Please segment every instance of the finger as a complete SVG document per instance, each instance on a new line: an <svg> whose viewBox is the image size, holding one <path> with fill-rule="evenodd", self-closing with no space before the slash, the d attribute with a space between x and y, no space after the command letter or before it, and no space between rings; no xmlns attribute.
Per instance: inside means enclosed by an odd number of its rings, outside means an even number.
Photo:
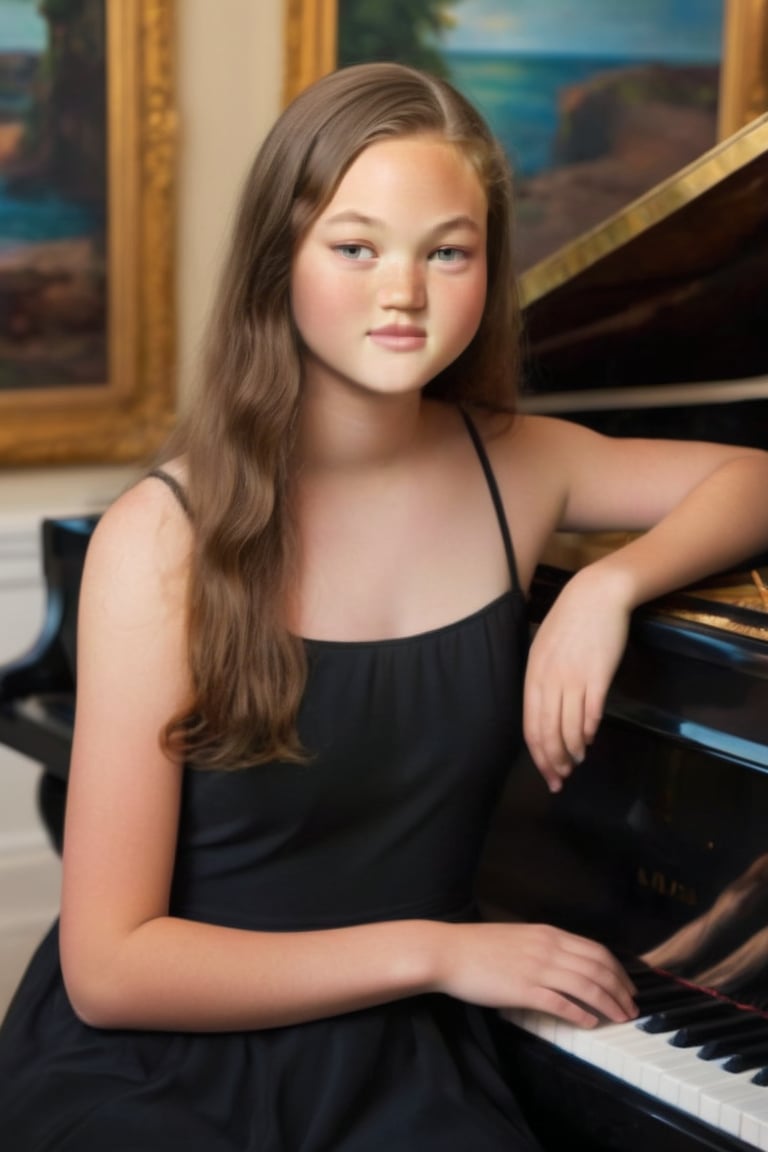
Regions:
<svg viewBox="0 0 768 1152"><path fill-rule="evenodd" d="M607 694L607 690L590 683L587 687L584 703L584 737L586 745L591 745L595 738L604 713Z"/></svg>
<svg viewBox="0 0 768 1152"><path fill-rule="evenodd" d="M602 983L602 978L580 977L578 981L579 987L566 993L590 1010L597 1012L602 1018L615 1022L624 1022L638 1017L638 1009L633 999L622 985L611 981L607 984Z"/></svg>
<svg viewBox="0 0 768 1152"><path fill-rule="evenodd" d="M587 1013L595 1018L598 1023L624 1024L636 1019L639 1015L637 1007L631 1001L628 1007L622 1000L614 998L609 991L597 985L593 990L585 985L585 994L587 998L583 999L581 994L562 993L565 997Z"/></svg>
<svg viewBox="0 0 768 1152"><path fill-rule="evenodd" d="M564 782L570 774L573 766L569 758L563 758L556 762L552 761L542 742L528 737L526 741L530 755L536 767L544 779L550 792L557 793L561 791Z"/></svg>
<svg viewBox="0 0 768 1152"><path fill-rule="evenodd" d="M564 970L571 970L579 976L595 982L609 991L625 1012L635 1014L636 1010L634 999L636 988L627 972L611 953L601 945L589 939L564 932L562 942L562 948L557 960Z"/></svg>
<svg viewBox="0 0 768 1152"><path fill-rule="evenodd" d="M615 965L618 969L623 970L611 951L593 938L562 929L556 929L561 939L561 945L564 950L570 950L577 954L594 958L604 957L607 962Z"/></svg>
<svg viewBox="0 0 768 1152"><path fill-rule="evenodd" d="M594 1015L613 1022L624 1022L637 1016L637 1009L632 998L623 984L614 974L593 966L583 971L575 967L557 968L551 972L542 975L541 983L559 993Z"/></svg>
<svg viewBox="0 0 768 1152"><path fill-rule="evenodd" d="M540 738L542 701L541 691L538 682L531 676L530 670L525 682L523 704L523 735L533 762L543 777L550 791L554 793L561 789L562 781L546 757L543 745Z"/></svg>
<svg viewBox="0 0 768 1152"><path fill-rule="evenodd" d="M564 748L572 763L582 763L586 752L585 729L585 697L582 690L575 688L565 694L562 702L561 716L562 739Z"/></svg>
<svg viewBox="0 0 768 1152"><path fill-rule="evenodd" d="M595 1028L603 1019L600 1013L592 1010L588 1005L568 996L553 988L542 985L531 990L527 1003L531 1009L554 1016L581 1028Z"/></svg>
<svg viewBox="0 0 768 1152"><path fill-rule="evenodd" d="M543 691L537 682L528 683L524 701L524 712L523 716L524 734L532 759L553 793L561 790L564 779L571 773L573 766L572 758L562 739L561 726L561 693L551 688Z"/></svg>

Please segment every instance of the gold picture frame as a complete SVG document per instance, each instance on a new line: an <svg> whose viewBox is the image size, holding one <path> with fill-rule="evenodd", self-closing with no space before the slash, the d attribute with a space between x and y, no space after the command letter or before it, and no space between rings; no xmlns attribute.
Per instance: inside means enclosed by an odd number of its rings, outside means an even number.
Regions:
<svg viewBox="0 0 768 1152"><path fill-rule="evenodd" d="M726 15L723 42L723 59L719 106L718 135L722 141L768 110L768 0L726 0Z"/></svg>
<svg viewBox="0 0 768 1152"><path fill-rule="evenodd" d="M285 0L285 42L283 98L285 105L313 81L333 70L336 64L337 46L337 0Z"/></svg>
<svg viewBox="0 0 768 1152"><path fill-rule="evenodd" d="M107 197L108 223L106 247L107 283L107 380L99 384L9 389L0 392L0 464L11 465L130 462L148 457L157 447L170 427L174 411L175 324L174 272L176 117L174 103L174 0L106 0L107 138Z"/></svg>
<svg viewBox="0 0 768 1152"><path fill-rule="evenodd" d="M718 134L721 139L729 136L768 108L768 0L725 0L725 12L718 126ZM285 40L284 97L286 103L311 82L333 69L336 61L338 0L286 0Z"/></svg>

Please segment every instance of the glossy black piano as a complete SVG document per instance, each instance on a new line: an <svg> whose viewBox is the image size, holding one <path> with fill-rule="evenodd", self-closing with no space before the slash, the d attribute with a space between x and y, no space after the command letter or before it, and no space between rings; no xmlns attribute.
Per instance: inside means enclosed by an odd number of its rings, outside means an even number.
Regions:
<svg viewBox="0 0 768 1152"><path fill-rule="evenodd" d="M499 1027L500 1040L534 1126L548 1150L600 1152L736 1152L768 1145L768 875L768 555L637 613L596 742L561 794L552 798L527 759L513 775L489 843L479 887L493 915L553 923L604 941L637 971L641 1022L583 1031L525 1012ZM522 282L527 315L528 408L559 413L613 434L700 438L768 446L768 117L763 117L617 216L527 273ZM534 627L571 571L615 539L558 538L537 575L530 602Z"/></svg>

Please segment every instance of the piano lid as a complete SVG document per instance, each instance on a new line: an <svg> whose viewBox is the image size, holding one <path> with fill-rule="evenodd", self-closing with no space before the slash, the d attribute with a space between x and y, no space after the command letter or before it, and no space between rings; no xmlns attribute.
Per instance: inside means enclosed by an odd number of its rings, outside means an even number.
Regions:
<svg viewBox="0 0 768 1152"><path fill-rule="evenodd" d="M669 435L768 445L768 327L765 320L768 295L768 117L764 115L595 228L522 274L521 291L526 320L526 366L522 407L529 411L562 412L614 434ZM692 411L740 403L761 401L756 412L716 413L708 424L692 416ZM591 414L615 412L612 422ZM661 420L641 412L667 412Z"/></svg>

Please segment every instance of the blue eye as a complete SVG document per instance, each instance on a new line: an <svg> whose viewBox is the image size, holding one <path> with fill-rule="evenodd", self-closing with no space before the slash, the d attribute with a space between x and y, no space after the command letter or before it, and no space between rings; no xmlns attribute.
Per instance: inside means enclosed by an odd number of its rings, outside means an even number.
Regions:
<svg viewBox="0 0 768 1152"><path fill-rule="evenodd" d="M433 253L433 257L439 262L448 263L456 263L466 258L467 254L466 250L457 247L449 246L445 246L438 249Z"/></svg>
<svg viewBox="0 0 768 1152"><path fill-rule="evenodd" d="M335 246L335 250L346 259L356 261L371 259L374 257L374 252L370 247L360 244L342 244Z"/></svg>

